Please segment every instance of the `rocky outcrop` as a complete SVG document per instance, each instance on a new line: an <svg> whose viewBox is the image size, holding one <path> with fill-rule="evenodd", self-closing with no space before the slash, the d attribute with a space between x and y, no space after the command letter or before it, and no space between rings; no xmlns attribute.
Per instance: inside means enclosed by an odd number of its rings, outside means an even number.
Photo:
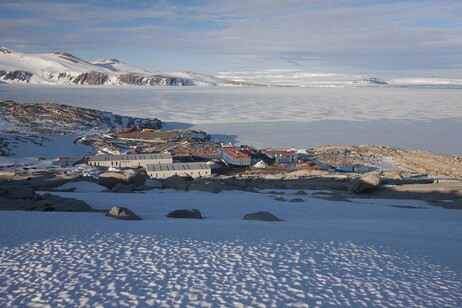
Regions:
<svg viewBox="0 0 462 308"><path fill-rule="evenodd" d="M124 74L117 76L117 79L120 84L132 85L136 85L140 86L144 85L157 86L186 86L193 85L193 82L191 80L168 76L162 75L157 75L145 76L134 74Z"/></svg>
<svg viewBox="0 0 462 308"><path fill-rule="evenodd" d="M117 183L114 187L113 186L111 190L112 192L121 193L129 193L134 191L136 187L135 185L131 184L126 185L126 184L121 183Z"/></svg>
<svg viewBox="0 0 462 308"><path fill-rule="evenodd" d="M42 196L43 203L46 208L45 211L52 211L73 212L86 212L91 210L91 207L84 201L72 198L64 198L47 193Z"/></svg>
<svg viewBox="0 0 462 308"><path fill-rule="evenodd" d="M194 180L190 177L176 176L172 176L162 181L164 188L171 189L186 191L188 191Z"/></svg>
<svg viewBox="0 0 462 308"><path fill-rule="evenodd" d="M0 210L12 210L35 211L48 211L71 212L87 212L92 210L90 206L86 202L72 198L64 198L47 193L42 196L38 195L30 188L6 188L0 189Z"/></svg>
<svg viewBox="0 0 462 308"><path fill-rule="evenodd" d="M29 83L33 75L32 73L25 71L21 70L17 70L9 72L8 72L4 70L0 70L0 78L1 78L6 81L11 81L24 82Z"/></svg>
<svg viewBox="0 0 462 308"><path fill-rule="evenodd" d="M124 188L130 189L127 191L134 191L135 186L139 186L144 185L147 178L147 176L140 173L133 173L111 172L104 172L99 175L98 180L98 184L106 187L110 189L114 189L117 185L116 192L126 192ZM132 186L131 188L127 188L128 184Z"/></svg>
<svg viewBox="0 0 462 308"><path fill-rule="evenodd" d="M193 190L200 191L214 193L219 193L222 189L221 183L216 181L195 181L189 186L189 191L195 191Z"/></svg>
<svg viewBox="0 0 462 308"><path fill-rule="evenodd" d="M8 49L4 47L0 47L0 53L7 54L11 54L11 51Z"/></svg>
<svg viewBox="0 0 462 308"><path fill-rule="evenodd" d="M203 219L202 216L201 212L197 209L195 209L189 208L191 209L186 209L171 211L173 212L168 213L167 217L170 218L180 218L199 219Z"/></svg>
<svg viewBox="0 0 462 308"><path fill-rule="evenodd" d="M281 221L281 219L280 219L271 213L266 211L261 211L259 212L246 214L243 218L243 220L249 220L268 221Z"/></svg>
<svg viewBox="0 0 462 308"><path fill-rule="evenodd" d="M123 207L113 207L104 215L106 216L122 220L141 220L141 218L132 211L130 209Z"/></svg>
<svg viewBox="0 0 462 308"><path fill-rule="evenodd" d="M93 129L97 127L106 127L112 129L131 127L138 125L148 128L158 129L162 127L162 122L155 118L138 118L116 115L112 113L85 108L47 103L36 103L32 104L18 103L11 101L0 101L0 120L13 122L15 126L19 126L25 130L44 133L57 134L75 134L80 131L84 130Z"/></svg>
<svg viewBox="0 0 462 308"><path fill-rule="evenodd" d="M104 85L109 78L110 77L106 74L101 73L92 71L92 72L83 73L73 78L72 82L76 84L97 85Z"/></svg>
<svg viewBox="0 0 462 308"><path fill-rule="evenodd" d="M144 186L151 188L163 188L163 184L159 181L154 179L148 178L147 178L144 183Z"/></svg>
<svg viewBox="0 0 462 308"><path fill-rule="evenodd" d="M348 190L353 192L357 194L370 191L378 187L380 183L381 179L379 173L375 172L371 172L363 175L359 177L352 179L348 185Z"/></svg>
<svg viewBox="0 0 462 308"><path fill-rule="evenodd" d="M81 59L69 53L65 52L54 52L54 54L59 56L60 58L64 59L73 63L77 63L82 62L90 64L88 62Z"/></svg>
<svg viewBox="0 0 462 308"><path fill-rule="evenodd" d="M362 83L370 84L381 85L385 85L389 84L385 81L377 78L370 78L366 79L364 79L363 78Z"/></svg>

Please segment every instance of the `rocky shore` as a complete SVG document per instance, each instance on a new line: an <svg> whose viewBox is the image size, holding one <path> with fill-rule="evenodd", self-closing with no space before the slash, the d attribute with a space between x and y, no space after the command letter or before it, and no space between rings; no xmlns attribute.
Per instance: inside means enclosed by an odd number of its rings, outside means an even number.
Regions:
<svg viewBox="0 0 462 308"><path fill-rule="evenodd" d="M245 175L229 176L219 176L209 179L194 179L176 176L163 180L153 180L141 173L132 173L112 172L102 173L98 180L92 178L55 174L22 176L3 172L0 176L0 209L5 210L67 211L91 211L91 207L87 204L78 200L62 198L52 195L56 188L66 183L82 181L89 181L107 187L107 192L118 193L140 193L152 189L172 189L186 191L202 191L212 193L218 193L225 190L238 190L259 193L269 193L278 196L284 195L284 190L296 190L302 192L306 190L318 190L316 197L323 199L337 201L352 201L359 198L384 199L405 199L426 201L430 205L453 209L462 209L462 179L443 179L433 180L426 178L404 179L397 179L395 173L370 173L359 176L335 175L303 176L278 176L258 177ZM36 191L47 192L40 195Z"/></svg>

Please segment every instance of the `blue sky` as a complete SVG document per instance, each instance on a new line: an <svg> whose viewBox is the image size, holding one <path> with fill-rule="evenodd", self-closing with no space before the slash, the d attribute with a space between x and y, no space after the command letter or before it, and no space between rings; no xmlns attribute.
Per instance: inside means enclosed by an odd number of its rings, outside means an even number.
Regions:
<svg viewBox="0 0 462 308"><path fill-rule="evenodd" d="M282 0L146 1L95 1L43 1L17 0L13 1L0 1L0 45L22 52L39 53L66 51L88 60L100 58L116 58L127 63L161 71L178 71L189 70L207 73L214 73L243 66L258 59L281 56L298 62L313 70L320 72L339 72L385 76L428 76L462 78L462 1L370 1L350 0L342 1Z"/></svg>

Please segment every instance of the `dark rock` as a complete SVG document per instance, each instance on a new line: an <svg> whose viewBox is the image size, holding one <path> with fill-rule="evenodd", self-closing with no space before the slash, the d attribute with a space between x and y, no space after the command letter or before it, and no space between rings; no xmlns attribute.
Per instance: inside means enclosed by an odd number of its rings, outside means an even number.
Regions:
<svg viewBox="0 0 462 308"><path fill-rule="evenodd" d="M305 201L301 198L294 198L290 200L288 201L290 202L303 202Z"/></svg>
<svg viewBox="0 0 462 308"><path fill-rule="evenodd" d="M222 189L220 182L213 181L201 182L197 181L199 182L194 182L190 185L189 190L190 191L194 190L199 191L214 193L219 193Z"/></svg>
<svg viewBox="0 0 462 308"><path fill-rule="evenodd" d="M294 194L297 195L306 195L308 194L304 191L298 191Z"/></svg>
<svg viewBox="0 0 462 308"><path fill-rule="evenodd" d="M144 185L146 181L149 177L145 174L139 173L140 172L136 172L132 174L127 174L128 179L128 183L137 186Z"/></svg>
<svg viewBox="0 0 462 308"><path fill-rule="evenodd" d="M53 211L66 212L86 212L91 211L91 207L84 201L72 198L64 198L47 193L40 197L43 199L36 202L36 210L43 210L47 209L49 212L51 207Z"/></svg>
<svg viewBox="0 0 462 308"><path fill-rule="evenodd" d="M163 188L163 184L159 181L154 179L148 178L147 178L144 183L144 187L145 186L152 188Z"/></svg>
<svg viewBox="0 0 462 308"><path fill-rule="evenodd" d="M272 194L279 195L285 194L285 192L270 191L269 190L268 194Z"/></svg>
<svg viewBox="0 0 462 308"><path fill-rule="evenodd" d="M106 74L92 71L90 72L83 73L77 76L73 79L73 83L78 84L99 85L103 85L109 78L110 77Z"/></svg>
<svg viewBox="0 0 462 308"><path fill-rule="evenodd" d="M7 72L5 71L1 71L0 76L1 78L2 76L4 80L21 81L30 82L31 77L32 79L33 74L29 72L20 70L16 70L16 71Z"/></svg>
<svg viewBox="0 0 462 308"><path fill-rule="evenodd" d="M113 207L104 215L114 218L124 220L141 220L141 218L132 211L130 209L123 207Z"/></svg>
<svg viewBox="0 0 462 308"><path fill-rule="evenodd" d="M285 198L284 198L281 196L277 196L273 199L276 201L286 201Z"/></svg>
<svg viewBox="0 0 462 308"><path fill-rule="evenodd" d="M246 214L243 218L243 220L249 220L268 221L281 221L280 219L275 216L271 213L266 211L261 211L259 212Z"/></svg>
<svg viewBox="0 0 462 308"><path fill-rule="evenodd" d="M1 198L0 196L0 210L21 210L26 211L30 210L35 207L36 201L28 199L11 199Z"/></svg>
<svg viewBox="0 0 462 308"><path fill-rule="evenodd" d="M112 192L121 193L127 193L132 192L135 190L135 186L132 184L127 185L123 183L117 183L114 187L113 186L111 190Z"/></svg>
<svg viewBox="0 0 462 308"><path fill-rule="evenodd" d="M177 176L173 176L163 180L163 184L164 188L171 189L181 190L184 191L188 191L188 190L192 183L192 178L188 177Z"/></svg>
<svg viewBox="0 0 462 308"><path fill-rule="evenodd" d="M106 187L110 189L111 189L115 186L120 183L127 184L129 184L129 178L126 174L118 172L104 172L106 173L101 173L98 178L98 184Z"/></svg>
<svg viewBox="0 0 462 308"><path fill-rule="evenodd" d="M139 185L141 186L137 186L133 189L136 191L147 191L153 189L153 187L151 187L144 185Z"/></svg>
<svg viewBox="0 0 462 308"><path fill-rule="evenodd" d="M380 185L380 181L381 181L379 173L375 172L371 172L365 174L350 181L348 185L348 190L353 192L357 194L364 192L370 191L376 188Z"/></svg>
<svg viewBox="0 0 462 308"><path fill-rule="evenodd" d="M159 75L143 76L131 73L127 74L122 74L117 76L118 82L122 84L137 85L149 85L153 86L155 85L176 86L182 86L193 85L193 81L186 79L175 77L168 76L164 75Z"/></svg>
<svg viewBox="0 0 462 308"><path fill-rule="evenodd" d="M191 209L186 209L171 211L173 212L168 213L167 217L172 218L187 218L198 219L202 219L202 216L200 211L196 209Z"/></svg>
<svg viewBox="0 0 462 308"><path fill-rule="evenodd" d="M40 196L36 194L35 193L34 189L27 187L15 188L9 187L11 188L0 190L0 195L2 195L9 199L25 199L36 200L40 198Z"/></svg>

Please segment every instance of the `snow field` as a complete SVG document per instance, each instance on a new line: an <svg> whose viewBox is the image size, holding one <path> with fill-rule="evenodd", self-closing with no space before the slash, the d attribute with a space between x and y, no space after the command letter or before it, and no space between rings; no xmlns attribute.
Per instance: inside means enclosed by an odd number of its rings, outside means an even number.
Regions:
<svg viewBox="0 0 462 308"><path fill-rule="evenodd" d="M160 237L155 235L136 235L128 233L102 234L98 233L92 236L76 236L69 238L58 238L36 242L30 242L8 250L0 249L2 279L0 284L1 306L43 305L62 306L161 306L165 307L178 306L192 307L203 306L252 307L286 306L301 307L314 306L368 307L378 305L382 306L429 307L456 307L461 304L458 292L462 284L455 273L440 266L426 263L387 249L355 244L351 242L325 242L293 240L283 243L271 240L253 241L238 240L213 242L188 239L176 239Z"/></svg>
<svg viewBox="0 0 462 308"><path fill-rule="evenodd" d="M460 292L462 285L460 257L462 232L462 212L430 207L423 202L408 200L353 200L349 202L337 202L314 198L315 194L329 195L327 191L308 191L306 196L297 195L295 191L264 192L260 194L233 191L216 194L162 190L153 190L146 193L124 194L97 192L98 186L84 183L70 183L82 192L56 194L84 200L95 208L106 209L115 205L126 206L142 217L142 222L120 221L106 217L101 213L2 212L0 223L0 306L43 306L50 305L83 306L171 306L242 307L246 306L339 307L401 306L410 307L459 307L462 303ZM168 211L187 207L198 208L206 219L202 220L167 219ZM268 210L284 221L271 223L241 220L245 213ZM305 199L301 204L274 200L280 194L287 200L295 197ZM389 205L418 205L419 209L394 208Z"/></svg>

